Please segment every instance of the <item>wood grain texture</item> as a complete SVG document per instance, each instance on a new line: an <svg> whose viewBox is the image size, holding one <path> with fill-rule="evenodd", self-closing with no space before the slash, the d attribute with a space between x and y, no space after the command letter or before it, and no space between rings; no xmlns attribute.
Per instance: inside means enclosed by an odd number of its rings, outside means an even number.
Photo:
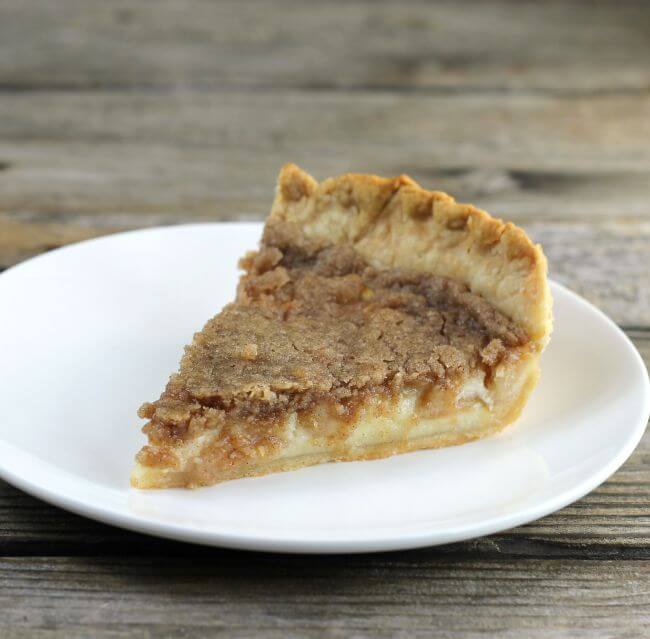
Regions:
<svg viewBox="0 0 650 639"><path fill-rule="evenodd" d="M324 0L315 4L288 0L269 2L259 0L206 2L199 0L103 0L89 11L86 0L60 0L54 4L27 0L4 0L0 7L0 90L59 88L83 90L92 87L186 91L190 88L273 87L331 88L349 90L360 87L440 91L554 91L563 93L647 90L650 83L648 27L650 20L646 2L461 2L389 2Z"/></svg>
<svg viewBox="0 0 650 639"><path fill-rule="evenodd" d="M643 561L467 561L442 559L433 551L353 558L281 557L236 553L199 562L162 556L147 558L22 558L0 559L0 627L7 638L156 637L279 637L431 637L532 637L642 637L650 624L649 562Z"/></svg>
<svg viewBox="0 0 650 639"><path fill-rule="evenodd" d="M439 97L385 92L354 93L270 90L263 93L181 93L163 97L154 93L86 92L7 94L0 98L0 218L27 224L64 222L89 227L149 225L182 220L264 218L279 167L286 161L296 161L320 178L351 170L389 175L408 173L428 187L451 192L459 201L471 201L495 214L521 222L536 220L649 219L650 211L650 94L566 98L531 96L460 95Z"/></svg>

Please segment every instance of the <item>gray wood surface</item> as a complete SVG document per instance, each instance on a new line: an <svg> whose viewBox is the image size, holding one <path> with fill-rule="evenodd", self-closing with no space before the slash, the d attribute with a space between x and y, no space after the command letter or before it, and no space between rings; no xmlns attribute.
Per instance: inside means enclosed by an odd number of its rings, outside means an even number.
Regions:
<svg viewBox="0 0 650 639"><path fill-rule="evenodd" d="M107 558L85 557L0 559L0 581L10 579L15 592L11 607L3 612L11 627L3 637L95 637L98 633L113 638L140 637L251 637L251 621L260 636L273 638L296 637L472 637L545 638L551 636L584 637L642 637L650 622L647 561L513 559L507 562L483 560L449 560L429 551L381 557L273 558L250 554L229 554L203 560L174 557L138 558Z"/></svg>
<svg viewBox="0 0 650 639"><path fill-rule="evenodd" d="M428 185L436 186L520 222L531 219L648 220L650 192L650 94L561 97L546 95L465 94L446 96L413 94L395 91L345 91L265 90L260 92L222 91L169 93L118 91L16 92L4 94L0 103L0 211L2 218L30 225L63 220L75 225L109 230L113 227L202 219L260 218L266 214L279 165L290 159L323 176L365 167L369 171L390 175L405 172Z"/></svg>
<svg viewBox="0 0 650 639"><path fill-rule="evenodd" d="M202 0L104 0L89 11L87 0L60 0L56 3L4 0L0 8L0 75L4 86L19 90L58 88L84 90L91 88L160 89L294 87L352 90L383 87L388 89L469 91L551 90L571 94L579 92L645 92L650 78L647 62L649 18L644 1L631 2L482 2L415 2L326 0L315 5L294 0L206 2Z"/></svg>
<svg viewBox="0 0 650 639"><path fill-rule="evenodd" d="M410 174L428 187L444 190L524 226L546 248L552 276L590 299L624 328L650 366L650 4L643 2L338 2L159 0L58 1L4 0L0 4L0 269L70 242L123 229L191 221L261 219L266 215L278 166L291 159L321 177L347 170ZM479 540L417 551L355 557L287 557L212 549L153 539L86 520L45 504L0 481L0 637L322 637L640 637L650 635L650 435L646 434L632 457L607 482L580 501L537 522Z"/></svg>

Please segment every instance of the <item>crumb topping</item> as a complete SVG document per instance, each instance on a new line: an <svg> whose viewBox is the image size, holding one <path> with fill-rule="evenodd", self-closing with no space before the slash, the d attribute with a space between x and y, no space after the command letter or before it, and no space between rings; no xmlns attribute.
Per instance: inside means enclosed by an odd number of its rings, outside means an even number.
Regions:
<svg viewBox="0 0 650 639"><path fill-rule="evenodd" d="M152 442L187 438L189 430L221 425L227 412L248 420L266 420L283 410L305 410L322 397L345 403L369 389L424 382L447 386L482 368L487 374L506 354L508 349L523 345L529 340L524 331L478 295L473 294L462 283L429 274L399 269L377 269L369 266L351 246L325 244L306 239L296 226L285 222L268 223L260 249L240 260L245 272L239 283L237 299L206 324L186 350L179 373L173 376L159 401L142 406L139 415L152 421L144 428Z"/></svg>

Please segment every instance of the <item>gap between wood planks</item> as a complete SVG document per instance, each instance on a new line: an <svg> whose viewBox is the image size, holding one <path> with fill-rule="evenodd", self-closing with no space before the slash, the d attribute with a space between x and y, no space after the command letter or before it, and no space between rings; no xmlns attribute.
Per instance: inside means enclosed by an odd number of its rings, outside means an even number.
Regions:
<svg viewBox="0 0 650 639"><path fill-rule="evenodd" d="M486 96L549 97L561 99L592 98L612 96L647 96L650 92L650 86L617 88L607 87L588 89L576 89L521 87L510 87L506 85L463 85L428 87L393 85L367 85L339 86L327 83L298 85L280 82L266 85L262 84L243 86L235 84L231 85L193 84L183 88L187 93L217 95L227 93L273 94L282 89L298 93L357 94L409 94L433 97L456 96ZM58 92L66 92L80 94L97 92L123 94L123 93L167 96L178 96L178 86L173 84L167 85L141 83L136 86L125 84L111 84L86 82L82 85L58 83L55 87L47 87L40 84L29 85L20 83L14 84L0 81L0 94L34 94Z"/></svg>

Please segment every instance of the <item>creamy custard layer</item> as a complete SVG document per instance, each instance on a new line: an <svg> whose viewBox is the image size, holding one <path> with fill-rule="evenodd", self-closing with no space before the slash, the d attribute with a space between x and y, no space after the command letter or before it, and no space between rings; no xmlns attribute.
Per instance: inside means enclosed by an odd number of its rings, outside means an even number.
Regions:
<svg viewBox="0 0 650 639"><path fill-rule="evenodd" d="M260 475L332 461L348 461L379 458L414 450L461 444L496 432L515 420L539 377L536 362L523 355L502 364L496 380L487 389L483 375L470 378L457 390L443 390L432 385L424 388L404 388L398 397L375 396L361 406L353 420L338 420L330 414L304 415L291 411L277 422L278 437L275 446L270 446L263 455L253 455L242 462L236 459L230 464L224 458L215 463L215 451L220 451L223 433L221 428L206 431L190 441L174 449L176 459L174 464L137 465L132 477L133 484L141 488L209 485L235 477ZM499 402L504 408L495 411L493 402ZM238 428L245 433L247 426L244 421Z"/></svg>

